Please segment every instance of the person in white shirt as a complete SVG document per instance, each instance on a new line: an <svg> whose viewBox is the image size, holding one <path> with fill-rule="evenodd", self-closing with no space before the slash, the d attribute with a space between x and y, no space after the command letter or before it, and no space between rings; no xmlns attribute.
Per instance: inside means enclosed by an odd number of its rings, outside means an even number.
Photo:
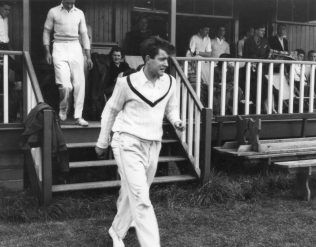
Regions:
<svg viewBox="0 0 316 247"><path fill-rule="evenodd" d="M117 213L109 231L114 247L124 247L123 240L133 221L134 222L138 239L141 247L160 247L160 240L158 226L153 207L150 200L149 193L150 186L153 181L156 172L163 131L162 125L164 114L177 130L183 131L184 127L179 117L179 111L176 93L176 79L164 72L168 66L168 56L175 48L168 42L158 37L151 37L142 43L141 53L145 64L141 70L126 77L118 78L113 94L107 103L102 113L101 130L95 149L99 156L103 155L108 147L111 129L114 133L111 144L121 179L121 189L117 204Z"/></svg>
<svg viewBox="0 0 316 247"><path fill-rule="evenodd" d="M300 87L299 86L299 85L301 78L302 64L294 64L294 79L296 86ZM296 54L296 60L299 61L304 61L305 57L305 51L301 49L297 49L295 50ZM306 84L306 77L304 73L304 81Z"/></svg>
<svg viewBox="0 0 316 247"><path fill-rule="evenodd" d="M316 62L316 51L314 50L310 50L309 52L308 50L308 54L307 57L308 61ZM305 75L308 82L310 80L311 70L312 66L310 65L306 65L305 68Z"/></svg>
<svg viewBox="0 0 316 247"><path fill-rule="evenodd" d="M186 54L187 57L193 57L191 56L202 57L211 57L211 50L212 52L211 44L211 40L209 36L210 28L202 25L198 33L192 36L189 43L189 48ZM208 62L203 62L201 68L201 76L202 80L204 83L208 83L209 79L210 63ZM191 62L193 63L189 63L191 73L196 73L195 69L196 67L196 62Z"/></svg>
<svg viewBox="0 0 316 247"><path fill-rule="evenodd" d="M8 17L10 13L11 9L11 6L9 2L5 1L1 2L0 3L0 50L10 50L9 40L8 29Z"/></svg>
<svg viewBox="0 0 316 247"><path fill-rule="evenodd" d="M228 43L228 42L225 41L226 28L223 26L219 26L217 31L217 35L215 38L211 40L211 44L212 50L211 57L218 58L223 54L230 54L230 47Z"/></svg>
<svg viewBox="0 0 316 247"><path fill-rule="evenodd" d="M60 100L60 105L59 116L62 121L66 120L69 107L69 97L70 93L74 88L74 117L77 125L87 126L88 122L83 119L82 116L85 94L84 58L79 40L81 36L83 46L87 60L88 68L91 69L93 65L90 53L90 45L85 18L84 13L79 9L75 7L76 0L62 0L62 4L50 9L44 26L43 39L43 43L45 47L46 55L46 60L48 64L54 63L55 75L56 82L59 86ZM50 53L50 34L54 29L54 35L53 54Z"/></svg>
<svg viewBox="0 0 316 247"><path fill-rule="evenodd" d="M189 45L189 49L187 53L187 56L196 56L196 55L204 57L210 57L211 55L212 48L211 47L211 41L209 37L209 34L210 28L206 26L201 26L199 32L191 37Z"/></svg>

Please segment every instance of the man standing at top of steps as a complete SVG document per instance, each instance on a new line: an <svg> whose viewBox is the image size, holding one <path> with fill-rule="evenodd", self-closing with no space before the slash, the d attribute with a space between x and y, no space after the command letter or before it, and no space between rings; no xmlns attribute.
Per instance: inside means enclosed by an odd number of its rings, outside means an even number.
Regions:
<svg viewBox="0 0 316 247"><path fill-rule="evenodd" d="M90 44L84 13L74 5L77 0L62 0L62 4L50 9L44 26L43 39L43 43L45 47L46 55L46 60L48 64L54 63L55 75L56 82L59 86L60 103L59 116L62 121L66 121L69 105L69 96L72 89L74 89L74 117L77 125L87 126L88 122L83 119L82 116L85 94L84 58L81 46L78 38L81 37L84 50L87 60L88 69L91 69L93 65L90 54ZM53 54L50 53L50 34L54 29L54 35Z"/></svg>
<svg viewBox="0 0 316 247"><path fill-rule="evenodd" d="M168 42L158 37L151 37L143 42L141 46L141 53L145 64L141 70L127 77L118 78L113 94L107 103L102 113L101 128L100 134L95 148L98 155L102 155L108 147L111 129L114 133L111 144L121 179L121 189L117 204L117 213L109 231L114 247L124 247L123 239L134 220L137 236L141 247L160 247L160 240L158 226L154 210L149 197L149 189L156 172L163 131L162 126L164 114L176 129L182 131L184 127L179 115L178 102L176 96L176 80L164 72L168 66L168 58L175 48Z"/></svg>

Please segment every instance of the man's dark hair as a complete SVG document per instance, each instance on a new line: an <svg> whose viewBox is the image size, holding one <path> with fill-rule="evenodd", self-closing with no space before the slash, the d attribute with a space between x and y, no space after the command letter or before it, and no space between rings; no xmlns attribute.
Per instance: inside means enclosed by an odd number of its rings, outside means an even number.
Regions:
<svg viewBox="0 0 316 247"><path fill-rule="evenodd" d="M314 53L316 53L316 51L315 50L312 50L308 51L308 57L309 57Z"/></svg>
<svg viewBox="0 0 316 247"><path fill-rule="evenodd" d="M122 59L125 55L125 54L122 49L122 48L118 46L114 46L111 50L109 54L111 56L112 56L114 52L120 52L122 57Z"/></svg>
<svg viewBox="0 0 316 247"><path fill-rule="evenodd" d="M140 52L143 59L145 62L145 58L148 54L149 56L149 57L153 59L159 52L159 49L166 51L168 55L174 54L175 50L175 48L171 43L166 40L163 39L158 36L153 36L143 41L140 46L141 47Z"/></svg>
<svg viewBox="0 0 316 247"><path fill-rule="evenodd" d="M225 53L221 54L219 58L232 58L234 57L230 54ZM223 64L223 61L219 61L217 65L219 69L221 69Z"/></svg>
<svg viewBox="0 0 316 247"><path fill-rule="evenodd" d="M221 28L225 28L226 31L226 26L224 25L220 25L218 27L217 25L217 30L218 32Z"/></svg>
<svg viewBox="0 0 316 247"><path fill-rule="evenodd" d="M254 29L257 30L261 28L265 28L265 24L261 23L257 23L254 25Z"/></svg>
<svg viewBox="0 0 316 247"><path fill-rule="evenodd" d="M4 5L11 6L12 4L12 3L8 1L0 1L0 7L6 6Z"/></svg>
<svg viewBox="0 0 316 247"><path fill-rule="evenodd" d="M305 56L305 51L302 49L297 49L295 50L297 54L297 55L302 54Z"/></svg>
<svg viewBox="0 0 316 247"><path fill-rule="evenodd" d="M286 27L287 26L283 23L281 23L277 25L277 30L279 30L284 27L285 29Z"/></svg>

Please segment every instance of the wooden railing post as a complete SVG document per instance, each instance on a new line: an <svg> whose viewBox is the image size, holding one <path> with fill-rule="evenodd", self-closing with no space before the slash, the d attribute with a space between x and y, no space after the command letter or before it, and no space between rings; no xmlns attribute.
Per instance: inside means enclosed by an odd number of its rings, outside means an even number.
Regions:
<svg viewBox="0 0 316 247"><path fill-rule="evenodd" d="M42 171L42 193L41 204L46 205L51 201L52 197L52 129L53 115L53 111L49 110L44 110L44 118L43 139L43 159L42 166L43 164Z"/></svg>
<svg viewBox="0 0 316 247"><path fill-rule="evenodd" d="M203 185L209 181L211 165L211 153L212 131L212 123L213 113L212 109L208 108L203 108L202 111L202 127L200 137L201 137L200 142L201 142L200 161L200 167L201 173L200 180Z"/></svg>

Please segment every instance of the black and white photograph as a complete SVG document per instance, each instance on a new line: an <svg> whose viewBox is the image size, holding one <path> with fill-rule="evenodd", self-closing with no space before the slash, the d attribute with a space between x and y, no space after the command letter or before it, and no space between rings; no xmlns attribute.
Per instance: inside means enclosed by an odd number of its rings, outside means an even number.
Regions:
<svg viewBox="0 0 316 247"><path fill-rule="evenodd" d="M0 0L0 247L316 247L316 0Z"/></svg>

